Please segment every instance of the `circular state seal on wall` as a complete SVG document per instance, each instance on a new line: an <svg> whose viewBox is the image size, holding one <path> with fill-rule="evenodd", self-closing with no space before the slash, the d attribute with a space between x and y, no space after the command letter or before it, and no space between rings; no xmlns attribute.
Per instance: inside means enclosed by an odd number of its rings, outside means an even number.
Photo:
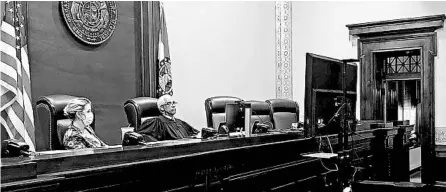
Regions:
<svg viewBox="0 0 446 192"><path fill-rule="evenodd" d="M116 28L118 17L117 7L115 2L111 1L62 1L61 4L61 11L64 18L66 24L72 33L80 40L85 43L92 45L98 45L104 42L110 38Z"/></svg>

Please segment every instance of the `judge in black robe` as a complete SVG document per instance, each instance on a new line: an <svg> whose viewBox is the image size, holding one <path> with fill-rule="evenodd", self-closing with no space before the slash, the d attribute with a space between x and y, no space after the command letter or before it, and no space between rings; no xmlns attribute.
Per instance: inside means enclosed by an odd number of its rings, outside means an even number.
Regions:
<svg viewBox="0 0 446 192"><path fill-rule="evenodd" d="M143 135L145 141L148 142L166 140L173 140L191 137L196 135L200 132L195 129L187 123L179 119L174 117L176 110L176 103L170 95L164 95L158 99L157 105L161 113L161 115L157 117L149 119L143 122L136 132Z"/></svg>

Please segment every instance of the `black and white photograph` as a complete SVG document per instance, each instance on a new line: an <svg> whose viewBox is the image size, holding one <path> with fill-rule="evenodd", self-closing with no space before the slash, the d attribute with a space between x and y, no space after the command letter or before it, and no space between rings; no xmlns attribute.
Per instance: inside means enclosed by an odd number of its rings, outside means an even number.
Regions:
<svg viewBox="0 0 446 192"><path fill-rule="evenodd" d="M2 1L0 5L0 97L1 152L0 191L9 192L56 191L246 192L446 192L446 76L446 1L175 1Z"/></svg>

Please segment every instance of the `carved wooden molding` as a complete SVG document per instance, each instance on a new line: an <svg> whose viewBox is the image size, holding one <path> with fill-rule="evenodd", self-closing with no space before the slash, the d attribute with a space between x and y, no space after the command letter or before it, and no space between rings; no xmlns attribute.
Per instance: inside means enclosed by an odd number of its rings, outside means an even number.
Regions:
<svg viewBox="0 0 446 192"><path fill-rule="evenodd" d="M442 145L446 147L446 127L436 127L435 132L435 139L436 145ZM444 152L446 155L446 150Z"/></svg>
<svg viewBox="0 0 446 192"><path fill-rule="evenodd" d="M369 37L364 37L358 40L361 44L374 43L383 42L398 41L402 41L416 39L428 39L431 43L431 45L428 51L434 56L438 55L437 54L437 36L436 32L427 32L423 33L405 34L398 34L388 35ZM364 54L361 55L364 56Z"/></svg>
<svg viewBox="0 0 446 192"><path fill-rule="evenodd" d="M438 15L418 17L401 19L372 22L363 23L346 25L348 27L350 35L363 37L368 36L377 36L389 34L417 33L418 32L432 32L438 29L443 27L446 16L443 13L442 15Z"/></svg>

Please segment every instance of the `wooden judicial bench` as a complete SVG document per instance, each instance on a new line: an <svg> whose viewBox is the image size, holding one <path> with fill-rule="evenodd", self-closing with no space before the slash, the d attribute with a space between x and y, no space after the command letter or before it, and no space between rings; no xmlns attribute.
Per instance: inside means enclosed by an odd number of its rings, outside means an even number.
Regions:
<svg viewBox="0 0 446 192"><path fill-rule="evenodd" d="M306 138L300 133L290 132L274 133L238 138L220 138L211 140L191 139L157 142L144 146L117 147L97 149L67 150L60 153L50 152L43 152L35 156L16 158L1 158L1 191L118 191L142 189L149 191L313 191L340 191L338 180L339 172L335 170L332 161L302 156L306 154L320 151L319 143L326 147L328 138L331 142L335 153L340 150L337 140L337 135L325 135L322 140L318 137ZM367 167L372 164L374 160L385 164L380 172L378 166L364 172L365 176L353 184L353 191L373 191L378 188L382 191L395 191L406 188L410 191L444 191L446 185L440 183L425 185L420 185L402 182L387 182L391 175L389 159L372 158L374 155L389 154L398 127L392 128L379 128L359 131L349 139L349 144L353 149L355 154L351 164L361 167ZM373 152L371 145L372 141L377 141L376 134L386 134L377 143L384 145ZM377 173L385 175L386 181L377 179ZM375 175L375 179L366 176ZM407 128L406 133L410 132L411 128Z"/></svg>
<svg viewBox="0 0 446 192"><path fill-rule="evenodd" d="M303 191L313 191L317 188L323 190L326 186L325 178L336 173L323 167L319 159L301 156L301 154L313 151L317 144L314 138L303 138L302 134L292 133L276 133L243 138L220 138L213 140L189 139L183 140L159 142L143 146L135 146L95 149L69 150L63 153L49 154L41 154L29 157L13 158L3 158L1 166L1 191L120 191L137 189L147 191L276 191L292 191L296 189Z"/></svg>

